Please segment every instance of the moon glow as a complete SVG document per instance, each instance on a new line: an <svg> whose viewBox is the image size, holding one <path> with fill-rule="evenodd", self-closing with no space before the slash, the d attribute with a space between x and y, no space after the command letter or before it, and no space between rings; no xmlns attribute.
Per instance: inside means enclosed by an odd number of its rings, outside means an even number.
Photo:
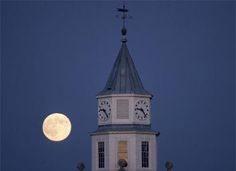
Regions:
<svg viewBox="0 0 236 171"><path fill-rule="evenodd" d="M71 131L71 123L68 117L67 118L64 114L58 113L53 113L46 117L43 123L43 125L42 127L44 135L50 140L53 141L61 141L67 138L69 135Z"/></svg>

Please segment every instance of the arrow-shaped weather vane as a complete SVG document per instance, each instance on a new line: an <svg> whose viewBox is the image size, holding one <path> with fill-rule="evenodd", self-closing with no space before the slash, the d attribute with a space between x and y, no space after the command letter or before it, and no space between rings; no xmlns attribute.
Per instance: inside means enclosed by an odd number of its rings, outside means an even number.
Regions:
<svg viewBox="0 0 236 171"><path fill-rule="evenodd" d="M122 37L122 41L124 44L127 40L125 36L126 36L127 31L125 27L125 20L128 18L132 18L132 17L127 15L127 14L129 10L126 8L125 9L125 5L123 5L123 8L117 8L117 11L123 14L119 15L121 16L117 15L117 17L123 20L123 27L121 31L123 38Z"/></svg>
<svg viewBox="0 0 236 171"><path fill-rule="evenodd" d="M117 8L117 11L122 13L122 15L117 17L119 17L119 18L123 20L123 28L125 25L125 19L127 19L127 14L129 10L125 8L125 5L123 5L123 8Z"/></svg>

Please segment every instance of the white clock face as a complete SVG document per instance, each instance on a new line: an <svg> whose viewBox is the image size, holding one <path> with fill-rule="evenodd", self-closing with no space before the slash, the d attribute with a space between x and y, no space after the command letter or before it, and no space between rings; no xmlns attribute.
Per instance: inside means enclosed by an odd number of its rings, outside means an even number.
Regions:
<svg viewBox="0 0 236 171"><path fill-rule="evenodd" d="M149 118L150 112L150 106L148 101L144 100L138 100L135 105L135 117L136 115L137 119L142 120L147 120L145 119Z"/></svg>
<svg viewBox="0 0 236 171"><path fill-rule="evenodd" d="M98 116L101 121L105 121L110 117L111 111L111 106L110 104L107 100L103 100L99 102L98 107Z"/></svg>

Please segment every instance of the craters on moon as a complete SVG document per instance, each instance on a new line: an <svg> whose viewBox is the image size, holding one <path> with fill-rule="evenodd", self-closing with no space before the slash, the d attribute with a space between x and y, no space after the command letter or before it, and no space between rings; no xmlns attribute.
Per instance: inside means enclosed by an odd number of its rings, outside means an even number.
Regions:
<svg viewBox="0 0 236 171"><path fill-rule="evenodd" d="M61 141L67 138L69 135L71 131L71 123L69 119L66 115L59 113L55 113L48 115L44 120L42 128L43 130L44 135L50 140L53 141Z"/></svg>

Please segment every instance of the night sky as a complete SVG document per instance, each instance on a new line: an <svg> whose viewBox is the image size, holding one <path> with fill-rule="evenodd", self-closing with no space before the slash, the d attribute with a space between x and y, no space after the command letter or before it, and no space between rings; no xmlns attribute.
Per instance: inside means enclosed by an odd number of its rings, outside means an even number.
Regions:
<svg viewBox="0 0 236 171"><path fill-rule="evenodd" d="M116 8L122 6L122 2L71 2L1 2L1 76L2 82L1 107L1 171L75 171L78 161L84 161L87 171L91 171L91 142L89 134L97 129L97 106L96 93L103 89L121 45L121 33L122 21L116 18ZM157 2L126 2L133 18L127 21L127 45L145 88L154 95L152 102L152 129L160 131L159 141L158 164L159 171L165 171L164 164L168 159L174 162L175 171L235 171L235 115L235 71L235 2ZM65 113L72 121L72 133L64 142L51 142L42 134L42 124L45 117L52 112Z"/></svg>

